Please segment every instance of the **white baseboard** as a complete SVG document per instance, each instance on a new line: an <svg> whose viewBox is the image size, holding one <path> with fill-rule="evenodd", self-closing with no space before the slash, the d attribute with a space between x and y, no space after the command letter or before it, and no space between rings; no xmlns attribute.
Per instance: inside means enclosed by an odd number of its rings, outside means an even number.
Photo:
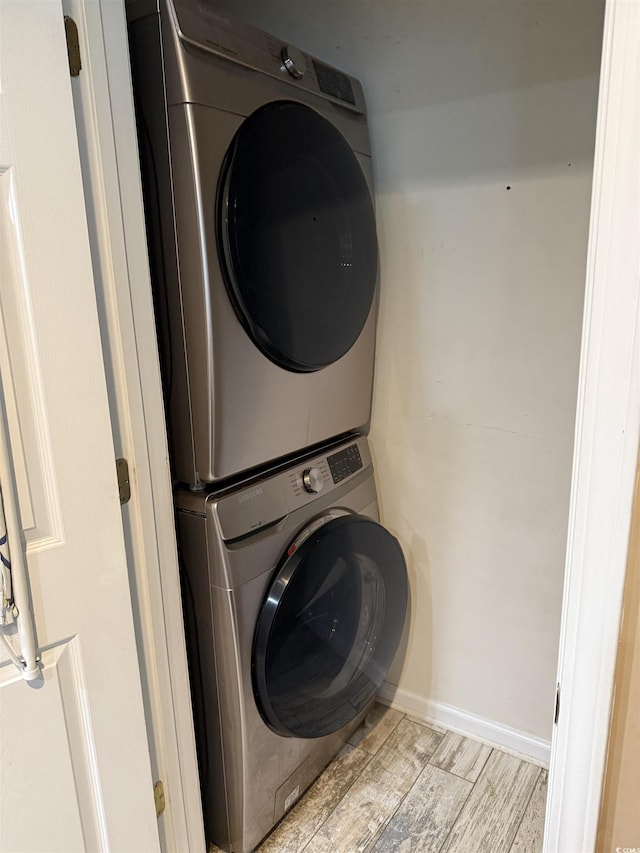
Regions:
<svg viewBox="0 0 640 853"><path fill-rule="evenodd" d="M499 749L545 767L549 766L551 742L441 702L430 700L385 682L380 689L378 696L379 701L421 720L486 743Z"/></svg>

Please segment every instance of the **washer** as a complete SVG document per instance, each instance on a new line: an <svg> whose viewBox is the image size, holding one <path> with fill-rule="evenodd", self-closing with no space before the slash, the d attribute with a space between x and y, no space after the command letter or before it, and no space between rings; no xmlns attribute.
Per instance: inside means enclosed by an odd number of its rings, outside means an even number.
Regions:
<svg viewBox="0 0 640 853"><path fill-rule="evenodd" d="M129 1L129 30L152 268L172 440L174 479L196 486L219 482L349 433L367 433L370 417L377 296L378 254L374 212L371 155L364 99L359 81L282 41L218 13L206 0Z"/></svg>
<svg viewBox="0 0 640 853"><path fill-rule="evenodd" d="M341 748L369 708L397 650L406 615L408 591L406 565L397 540L378 523L378 505L369 448L363 436L233 488L206 495L185 489L177 494L176 506L183 573L183 591L207 840L236 853L253 850Z"/></svg>

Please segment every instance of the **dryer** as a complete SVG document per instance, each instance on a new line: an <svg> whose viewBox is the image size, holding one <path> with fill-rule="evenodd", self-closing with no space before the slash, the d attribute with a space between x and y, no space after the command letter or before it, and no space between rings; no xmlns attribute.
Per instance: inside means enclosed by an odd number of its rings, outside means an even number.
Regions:
<svg viewBox="0 0 640 853"><path fill-rule="evenodd" d="M177 522L182 564L184 602L207 840L233 853L245 853L255 848L340 749L370 707L397 649L406 616L408 591L406 565L397 540L378 523L377 497L367 439L360 436L230 489L204 494L185 489L176 494Z"/></svg>
<svg viewBox="0 0 640 853"><path fill-rule="evenodd" d="M363 90L357 80L268 34L219 14L207 0L128 0L129 30L151 260L169 414L174 479L197 486L226 480L341 435L369 430L377 297L378 255L373 198L371 154Z"/></svg>

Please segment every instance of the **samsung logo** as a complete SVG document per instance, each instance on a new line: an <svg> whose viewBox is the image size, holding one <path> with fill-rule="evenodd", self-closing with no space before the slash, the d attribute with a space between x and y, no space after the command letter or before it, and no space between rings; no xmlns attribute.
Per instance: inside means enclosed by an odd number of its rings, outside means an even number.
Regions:
<svg viewBox="0 0 640 853"><path fill-rule="evenodd" d="M238 496L238 502L242 503L248 500L263 494L263 490L261 487L257 487Z"/></svg>

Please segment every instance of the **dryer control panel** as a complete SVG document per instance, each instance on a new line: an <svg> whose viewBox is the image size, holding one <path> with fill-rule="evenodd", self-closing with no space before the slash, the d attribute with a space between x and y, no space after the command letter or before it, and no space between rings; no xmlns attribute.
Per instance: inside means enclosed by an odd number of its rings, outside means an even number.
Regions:
<svg viewBox="0 0 640 853"><path fill-rule="evenodd" d="M240 20L231 18L216 8L214 0L165 0L180 39L188 44L281 80L288 80L301 88L329 99L348 109L365 114L364 96L359 82L344 72L291 45ZM151 5L151 0L126 0L130 20L140 16L147 6Z"/></svg>

